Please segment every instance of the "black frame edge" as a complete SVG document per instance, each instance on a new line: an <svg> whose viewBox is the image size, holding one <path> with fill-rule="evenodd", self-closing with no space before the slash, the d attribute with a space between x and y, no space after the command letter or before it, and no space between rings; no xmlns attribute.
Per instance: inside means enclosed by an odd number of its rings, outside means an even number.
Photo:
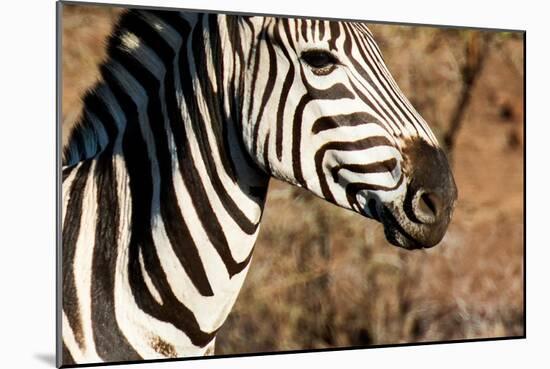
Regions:
<svg viewBox="0 0 550 369"><path fill-rule="evenodd" d="M67 0L57 0L56 5L56 151L56 296L56 368L73 368L96 367L114 365L148 364L166 362L180 362L189 361L277 355L302 354L343 351L426 346L433 345L518 340L527 338L527 261L526 257L527 245L527 204L526 199L527 177L527 154L526 103L527 87L526 78L527 64L526 37L527 31L522 29L489 28L483 27L417 23L327 17L281 14L257 13L208 9L194 9L170 7L126 4L118 4L103 2L91 2ZM61 179L62 109L62 13L64 5L117 7L122 8L166 10L256 16L263 16L286 17L340 21L354 21L386 25L464 29L495 32L511 32L523 34L523 86L524 90L523 103L523 135L524 139L523 154L523 212L524 233L523 238L523 283L524 287L523 312L523 321L524 325L523 334L514 336L417 342L363 346L353 346L266 352L257 352L195 357L158 359L70 365L62 365L62 321L61 310L62 304L61 275L61 243L61 194L62 184Z"/></svg>
<svg viewBox="0 0 550 369"><path fill-rule="evenodd" d="M94 2L67 0L58 0L60 3L68 5L93 6L106 6L123 8L142 9L154 9L156 10L196 12L211 14L224 14L250 16L255 16L288 17L300 19L312 19L336 21L364 22L368 23L399 26L414 26L425 27L448 28L475 30L483 31L506 32L525 32L525 30L519 29L496 28L473 26L466 26L442 24L402 22L392 21L386 21L367 19L360 19L327 17L317 16L284 14L260 13L237 11L231 11L215 9L196 9L180 7L174 7L149 5L121 4L117 4L105 2Z"/></svg>
<svg viewBox="0 0 550 369"><path fill-rule="evenodd" d="M62 193L61 172L61 148L62 98L62 30L63 8L63 2L59 1L55 3L56 21L56 59L55 63L56 67L56 121L56 127L55 131L56 137L56 150L55 154L56 166L55 186L56 190L56 272L56 317L55 322L56 326L55 349L55 364L58 368L62 366L62 290L61 282L62 255L61 248L62 243L61 236L61 221L62 217L61 210Z"/></svg>

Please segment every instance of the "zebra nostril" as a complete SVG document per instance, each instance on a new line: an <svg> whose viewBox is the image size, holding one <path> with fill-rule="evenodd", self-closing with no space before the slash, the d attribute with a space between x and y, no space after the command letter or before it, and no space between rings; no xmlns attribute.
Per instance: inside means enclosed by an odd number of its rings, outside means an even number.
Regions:
<svg viewBox="0 0 550 369"><path fill-rule="evenodd" d="M442 205L442 200L437 194L420 190L418 191L413 200L413 204L412 208L415 215L422 223L427 224L432 224L436 222L441 211Z"/></svg>

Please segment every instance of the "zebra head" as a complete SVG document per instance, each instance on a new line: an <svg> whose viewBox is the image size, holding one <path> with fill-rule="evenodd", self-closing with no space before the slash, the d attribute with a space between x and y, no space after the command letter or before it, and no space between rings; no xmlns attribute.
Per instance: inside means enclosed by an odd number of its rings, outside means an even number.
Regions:
<svg viewBox="0 0 550 369"><path fill-rule="evenodd" d="M332 21L261 17L246 19L242 27L254 31L254 41L244 73L243 116L244 141L248 151L260 167L273 176L309 190L318 196L338 205L379 221L384 225L386 238L395 245L410 249L435 246L442 239L450 221L457 195L457 189L446 157L429 127L403 94L390 74L371 33L364 24Z"/></svg>

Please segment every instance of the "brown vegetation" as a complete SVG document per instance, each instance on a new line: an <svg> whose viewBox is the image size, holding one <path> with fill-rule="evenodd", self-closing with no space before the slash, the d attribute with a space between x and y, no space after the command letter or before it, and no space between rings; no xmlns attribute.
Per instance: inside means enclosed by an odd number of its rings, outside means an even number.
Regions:
<svg viewBox="0 0 550 369"><path fill-rule="evenodd" d="M523 40L518 34L432 28L371 25L388 65L399 85L443 142L452 143L450 154L460 195L454 219L443 242L434 249L413 252L397 249L386 242L380 225L318 199L304 191L276 181L272 182L261 230L250 272L234 309L217 338L217 354L301 349L520 335L524 334L523 253L524 226L523 85ZM96 65L103 57L103 40L119 12L103 8L65 6L63 22L63 95L64 133L77 116L80 108L79 95L97 79Z"/></svg>

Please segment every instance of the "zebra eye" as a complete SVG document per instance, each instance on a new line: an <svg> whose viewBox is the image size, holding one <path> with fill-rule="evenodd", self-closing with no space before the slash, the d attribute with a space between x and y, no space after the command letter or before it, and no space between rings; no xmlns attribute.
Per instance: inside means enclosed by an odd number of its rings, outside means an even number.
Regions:
<svg viewBox="0 0 550 369"><path fill-rule="evenodd" d="M319 75L327 75L331 73L336 67L338 63L338 59L334 55L327 51L321 50L307 50L309 51L304 51L301 55L302 60L311 67L314 74Z"/></svg>

